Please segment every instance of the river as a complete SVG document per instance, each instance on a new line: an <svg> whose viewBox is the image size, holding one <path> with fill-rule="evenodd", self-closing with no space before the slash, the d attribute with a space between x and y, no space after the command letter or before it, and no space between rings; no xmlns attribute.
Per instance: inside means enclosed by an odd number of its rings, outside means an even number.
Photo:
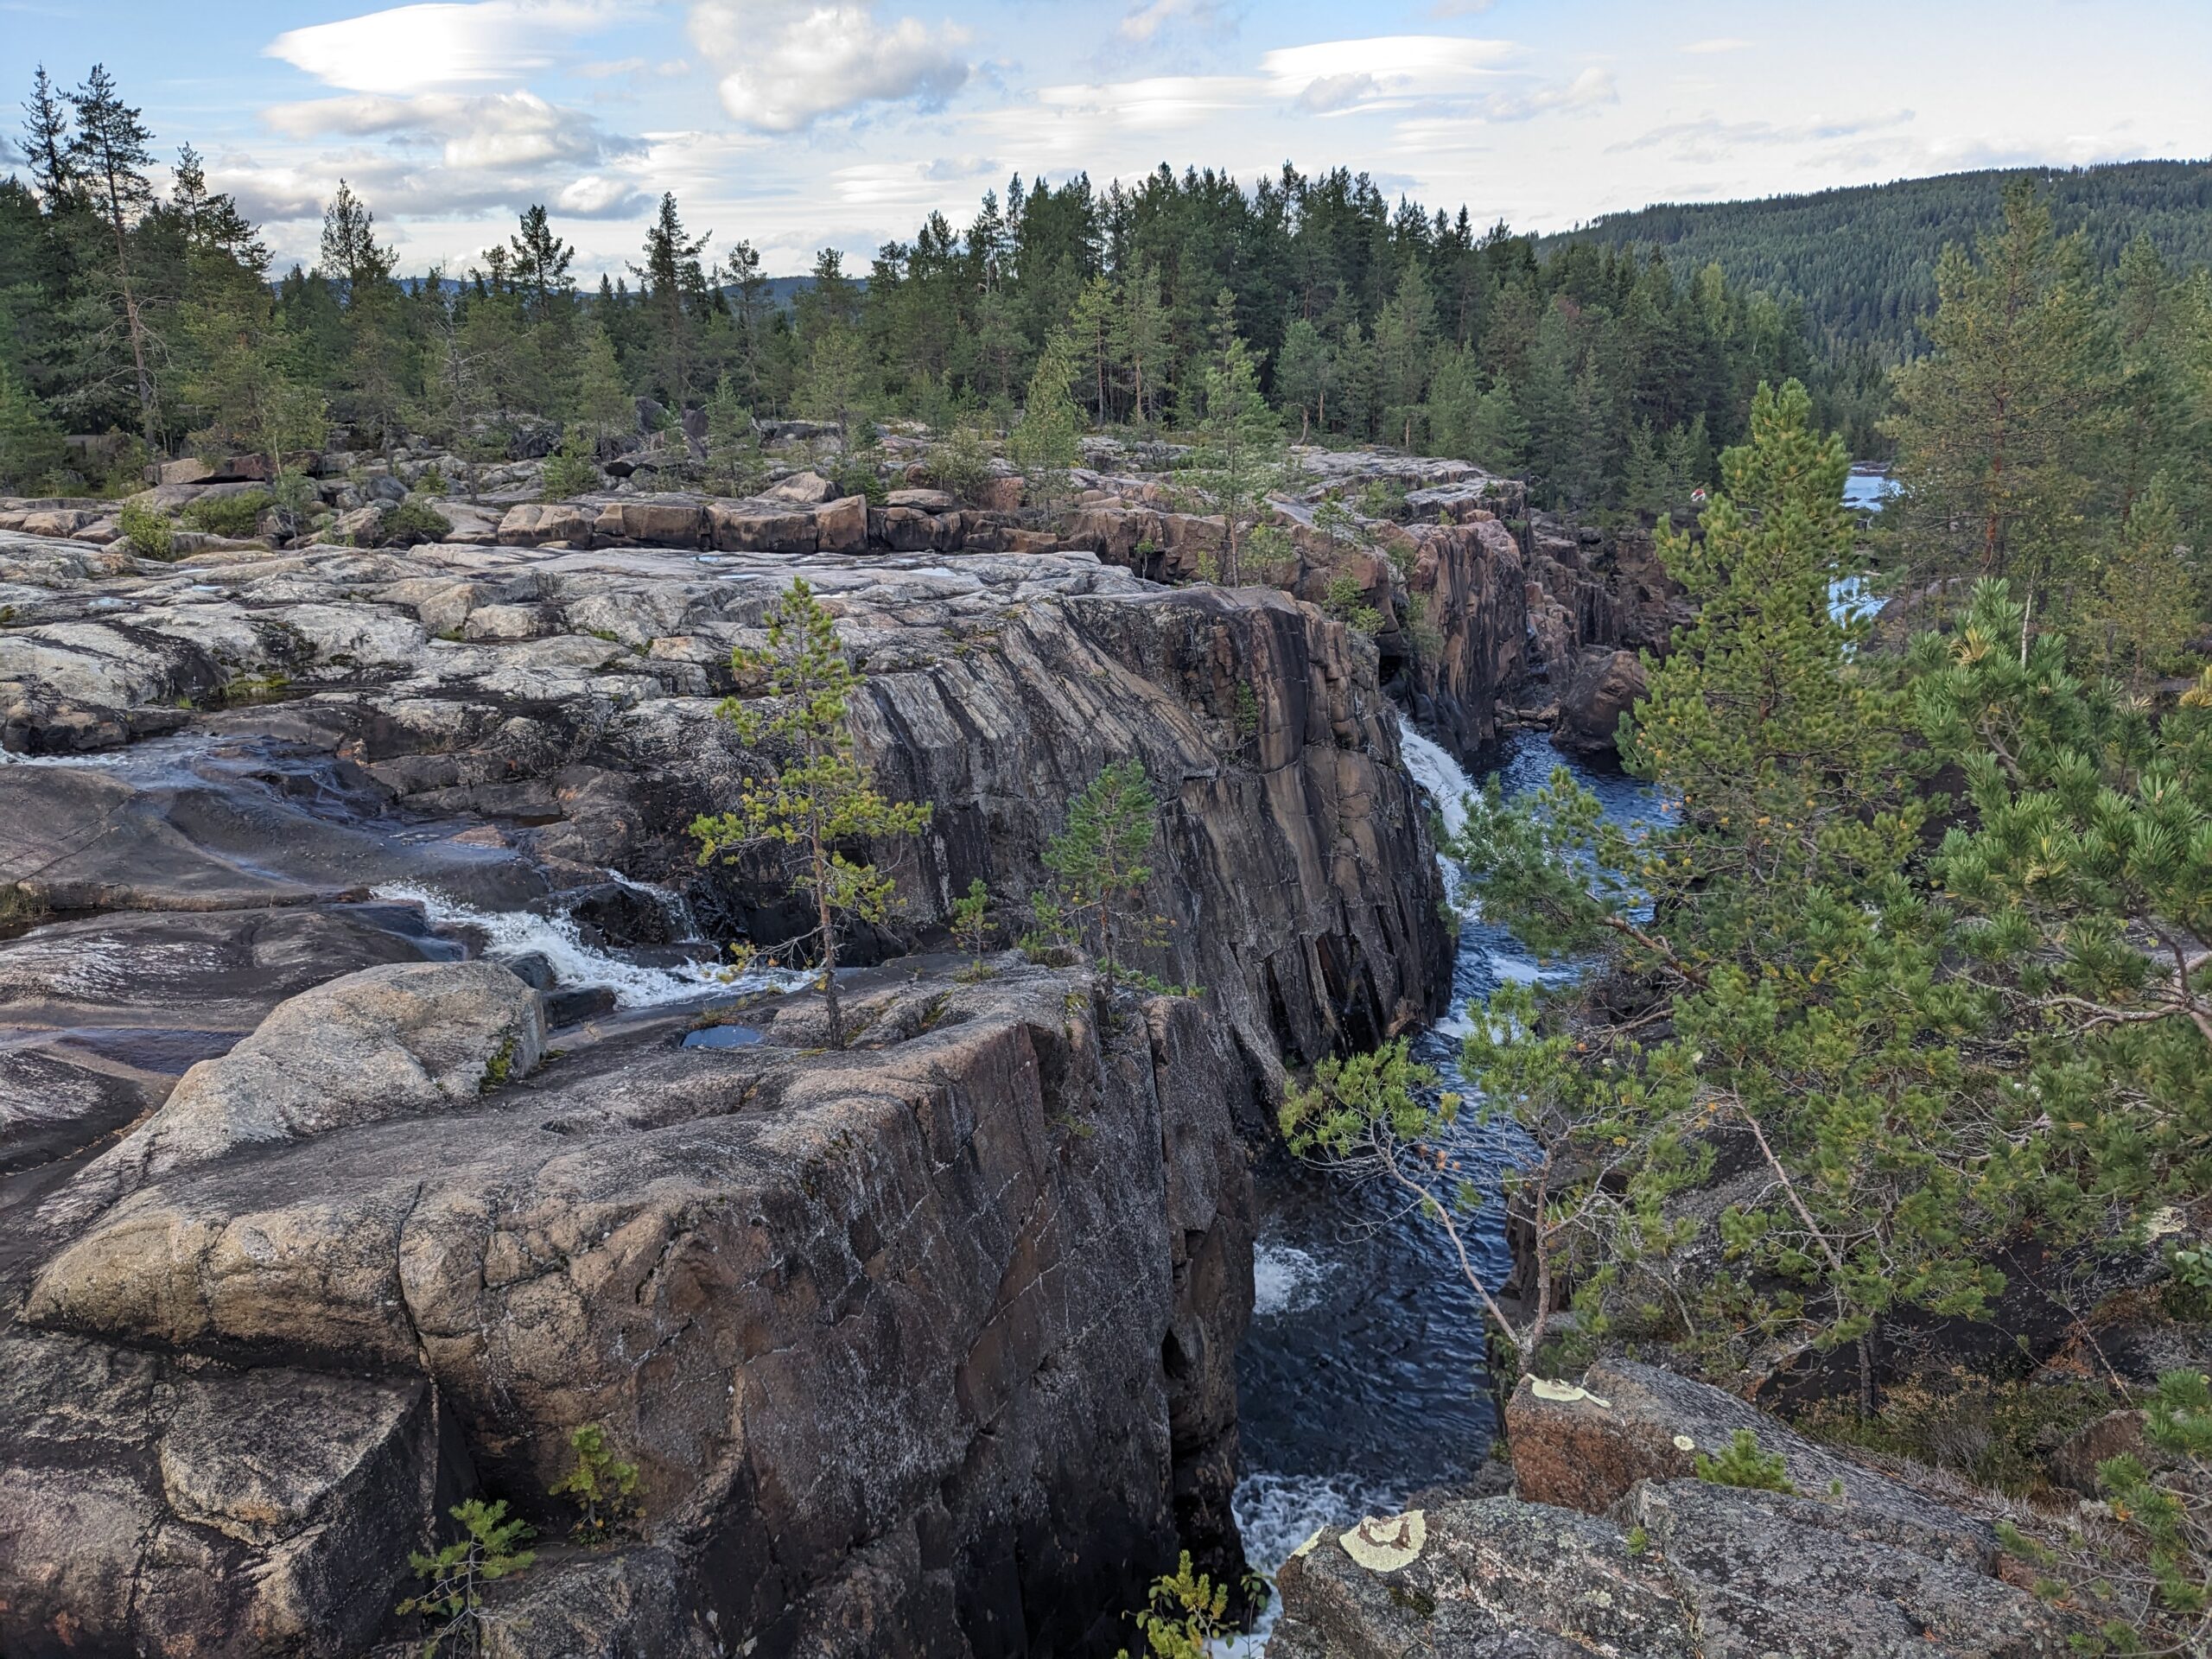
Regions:
<svg viewBox="0 0 2212 1659"><path fill-rule="evenodd" d="M1244 1469L1235 1497L1237 1518L1253 1566L1271 1574L1317 1527L1397 1510L1414 1490L1466 1478L1484 1461L1499 1429L1485 1367L1484 1319L1440 1231L1379 1189L1306 1167L1278 1152L1257 1172L1262 1219L1255 1255L1255 1309L1238 1365ZM1409 728L1402 734L1407 768L1451 829L1463 822L1462 799L1494 772L1511 794L1537 789L1563 764L1623 822L1650 810L1647 785L1568 757L1541 734L1520 734L1480 778L1472 778L1439 745ZM1450 1016L1416 1039L1415 1051L1455 1086L1463 1009L1505 982L1562 977L1571 968L1540 964L1531 951L1455 896L1461 906ZM1463 1124L1452 1139L1478 1183L1492 1192L1514 1147L1510 1129ZM1469 1230L1470 1252L1492 1283L1503 1280L1509 1264L1499 1206L1494 1203ZM1231 1650L1244 1656L1265 1650L1266 1622Z"/></svg>

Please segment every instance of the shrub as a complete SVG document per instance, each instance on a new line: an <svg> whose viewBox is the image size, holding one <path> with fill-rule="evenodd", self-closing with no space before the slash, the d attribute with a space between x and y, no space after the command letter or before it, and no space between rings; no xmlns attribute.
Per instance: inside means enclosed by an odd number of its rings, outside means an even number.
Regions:
<svg viewBox="0 0 2212 1659"><path fill-rule="evenodd" d="M569 1475L548 1489L551 1495L574 1497L582 1514L573 1530L576 1537L589 1540L606 1539L619 1531L632 1529L644 1511L633 1500L639 1477L637 1465L618 1460L607 1447L603 1429L594 1423L578 1427L569 1437L575 1464Z"/></svg>
<svg viewBox="0 0 2212 1659"><path fill-rule="evenodd" d="M123 537L135 554L149 559L168 560L174 556L174 522L160 511L134 503L126 503L121 510L118 522Z"/></svg>
<svg viewBox="0 0 2212 1659"><path fill-rule="evenodd" d="M601 487L601 480L598 467L586 455L567 448L544 458L541 475L541 493L546 500L556 500L588 493Z"/></svg>
<svg viewBox="0 0 2212 1659"><path fill-rule="evenodd" d="M960 944L972 955L981 957L986 947L988 932L988 910L990 898L987 884L980 876L972 880L966 896L954 901L950 930Z"/></svg>
<svg viewBox="0 0 2212 1659"><path fill-rule="evenodd" d="M419 476L416 487L423 495L444 495L450 492L450 485L440 468L434 466L428 468Z"/></svg>
<svg viewBox="0 0 2212 1659"><path fill-rule="evenodd" d="M253 490L220 497L203 496L188 504L179 514L179 520L188 527L207 534L230 538L250 537L257 532L262 513L273 504L273 498L264 490Z"/></svg>
<svg viewBox="0 0 2212 1659"><path fill-rule="evenodd" d="M1739 1427L1718 1459L1699 1452L1695 1459L1696 1475L1702 1481L1723 1485L1793 1494L1797 1491L1787 1476L1785 1461L1781 1455L1763 1453L1753 1430Z"/></svg>
<svg viewBox="0 0 2212 1659"><path fill-rule="evenodd" d="M1365 589L1357 579L1346 574L1332 578L1322 605L1325 612L1358 632L1371 636L1379 631L1382 620L1381 610L1365 602Z"/></svg>
<svg viewBox="0 0 2212 1659"><path fill-rule="evenodd" d="M381 531L386 543L410 543L437 540L450 533L452 527L449 521L418 497L411 496L385 512Z"/></svg>
<svg viewBox="0 0 2212 1659"><path fill-rule="evenodd" d="M990 454L981 430L963 424L931 448L926 461L927 472L938 486L955 495L965 505L973 505L979 498L991 480Z"/></svg>

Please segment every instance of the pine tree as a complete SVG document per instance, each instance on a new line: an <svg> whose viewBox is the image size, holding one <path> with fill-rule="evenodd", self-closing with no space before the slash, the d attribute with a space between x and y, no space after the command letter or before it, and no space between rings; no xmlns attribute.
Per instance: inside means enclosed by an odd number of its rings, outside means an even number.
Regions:
<svg viewBox="0 0 2212 1659"><path fill-rule="evenodd" d="M1238 586L1243 580L1242 556L1254 527L1266 518L1269 493L1287 485L1290 471L1279 417L1260 392L1255 363L1242 340L1233 339L1206 378L1206 412L1185 474L1224 521L1224 550L1217 578L1226 586Z"/></svg>
<svg viewBox="0 0 2212 1659"><path fill-rule="evenodd" d="M1081 414L1068 391L1076 372L1071 342L1065 332L1056 331L1040 354L1017 426L1009 438L1009 455L1027 481L1030 493L1050 507L1065 499L1069 472L1080 460Z"/></svg>
<svg viewBox="0 0 2212 1659"><path fill-rule="evenodd" d="M397 258L392 248L378 243L373 214L341 177L333 200L326 206L320 245L320 268L326 276L346 283L349 302L358 302L365 289L390 279Z"/></svg>
<svg viewBox="0 0 2212 1659"><path fill-rule="evenodd" d="M2056 240L2049 207L2031 181L2021 179L2006 188L2002 231L1980 238L1975 254L1949 246L1936 270L1939 307L1929 327L1933 352L1896 376L1897 413L1891 423L1901 493L1892 506L1913 568L1925 578L1969 573L2017 575L2031 609L2077 570L2083 550L2083 514L2090 490L2081 467L2092 450L2107 389L2097 366L2087 244L2079 235Z"/></svg>
<svg viewBox="0 0 2212 1659"><path fill-rule="evenodd" d="M33 184L50 215L62 212L76 194L77 185L67 101L55 87L41 63L35 70L32 99L24 107L28 118L22 149L29 162Z"/></svg>
<svg viewBox="0 0 2212 1659"><path fill-rule="evenodd" d="M67 451L61 435L29 389L0 363L0 487L18 493L35 493L48 477L66 465Z"/></svg>
<svg viewBox="0 0 2212 1659"><path fill-rule="evenodd" d="M1043 861L1058 880L1058 899L1063 913L1090 940L1110 988L1127 969L1122 956L1128 948L1155 942L1160 919L1142 911L1142 898L1154 873L1147 860L1157 837L1159 805L1142 763L1134 759L1109 764L1070 804L1067 827L1049 841Z"/></svg>
<svg viewBox="0 0 2212 1659"><path fill-rule="evenodd" d="M68 160L69 177L100 216L112 238L112 276L130 346L143 436L150 448L159 442L159 417L149 357L150 328L134 270L130 233L138 219L154 204L153 189L143 170L153 162L149 133L137 110L123 104L112 78L98 64L70 99L75 122Z"/></svg>
<svg viewBox="0 0 2212 1659"><path fill-rule="evenodd" d="M1131 420L1140 427L1149 425L1160 399L1161 372L1167 359L1171 342L1167 316L1161 302L1158 268L1146 260L1121 284L1119 307L1115 319L1114 349L1119 361L1128 368Z"/></svg>
<svg viewBox="0 0 2212 1659"><path fill-rule="evenodd" d="M637 418L635 404L625 385L613 340L602 323L594 321L588 329L572 405L572 417L591 429L597 448L603 452L614 434L634 428Z"/></svg>
<svg viewBox="0 0 2212 1659"><path fill-rule="evenodd" d="M2202 620L2203 583L2191 560L2166 474L2154 474L2118 531L2114 544L2105 559L2087 620L2101 658L2117 668L2124 664L2129 683L2139 693L2197 630Z"/></svg>
<svg viewBox="0 0 2212 1659"><path fill-rule="evenodd" d="M678 410L689 405L701 367L700 328L709 292L702 259L711 234L690 237L683 223L673 193L664 193L654 222L647 230L644 264L630 267L640 281L642 307L650 324L652 382L664 403Z"/></svg>
<svg viewBox="0 0 2212 1659"><path fill-rule="evenodd" d="M708 427L705 482L716 493L741 496L752 494L760 484L762 468L761 447L751 410L744 404L731 375L722 375L706 406Z"/></svg>
<svg viewBox="0 0 2212 1659"><path fill-rule="evenodd" d="M812 928L767 954L737 946L740 965L813 944L827 1010L830 1047L843 1047L846 1036L836 976L841 920L881 924L887 917L895 884L872 863L852 861L843 850L855 843L918 834L930 823L928 804L889 802L877 790L856 756L849 727L849 700L862 683L839 640L833 618L799 578L767 613L768 650L734 649L732 668L741 681L766 676L767 713L733 696L719 707L748 750L765 751L779 763L773 777L746 776L735 810L696 818L690 827L702 866L764 851L793 868L790 891L807 899L815 917Z"/></svg>
<svg viewBox="0 0 2212 1659"><path fill-rule="evenodd" d="M535 204L523 213L517 233L510 238L509 251L517 283L528 300L531 320L543 323L555 315L555 308L573 295L575 283L569 272L577 251L553 232L545 207Z"/></svg>

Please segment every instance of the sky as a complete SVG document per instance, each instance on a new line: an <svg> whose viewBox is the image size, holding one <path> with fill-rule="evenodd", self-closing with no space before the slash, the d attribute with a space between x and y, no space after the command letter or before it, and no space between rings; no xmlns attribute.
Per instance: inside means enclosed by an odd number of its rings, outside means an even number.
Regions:
<svg viewBox="0 0 2212 1659"><path fill-rule="evenodd" d="M1169 165L1222 168L1248 183L1282 167L1366 170L1389 195L1541 232L1649 203L1768 195L1990 166L2212 156L2212 0L1864 0L1847 5L1608 0L1295 0L1275 4L1207 0L472 0L391 6L158 0L0 0L0 63L28 86L35 63L70 86L101 61L144 115L164 158L188 141L264 231L282 266L314 260L322 207L341 176L366 200L406 270L467 269L531 203L545 203L589 278L638 258L644 222L664 190L716 257L747 238L772 275L804 270L826 245L856 270L935 210L964 227L986 188L1087 171L1096 185ZM16 158L13 128L0 141L0 169Z"/></svg>

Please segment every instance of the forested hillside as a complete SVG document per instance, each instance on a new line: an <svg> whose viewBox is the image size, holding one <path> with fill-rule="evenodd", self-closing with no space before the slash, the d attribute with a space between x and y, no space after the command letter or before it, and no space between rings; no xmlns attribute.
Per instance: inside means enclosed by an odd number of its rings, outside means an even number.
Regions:
<svg viewBox="0 0 2212 1659"><path fill-rule="evenodd" d="M2212 162L2145 161L2076 169L1984 170L1756 200L1662 205L1603 216L1587 226L1539 242L1542 253L1575 244L1657 251L1677 270L1718 263L1732 283L1801 300L1811 326L1826 346L1870 347L1891 364L1927 349L1926 320L1936 306L1937 261L1946 245L1965 243L1998 215L2007 182L2029 178L2047 194L2059 232L2082 230L2098 264L2109 268L2139 235L2171 264L2212 263Z"/></svg>

